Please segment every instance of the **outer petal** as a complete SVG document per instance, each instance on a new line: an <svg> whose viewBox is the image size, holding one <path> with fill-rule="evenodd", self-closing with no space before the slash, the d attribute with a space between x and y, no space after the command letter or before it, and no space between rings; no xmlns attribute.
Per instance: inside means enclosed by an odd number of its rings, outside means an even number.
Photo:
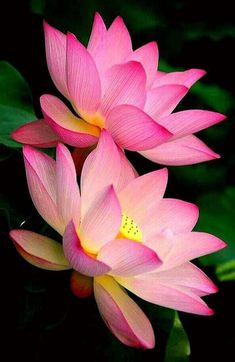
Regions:
<svg viewBox="0 0 235 362"><path fill-rule="evenodd" d="M69 264L64 255L62 245L52 239L36 233L25 230L20 229L16 230L11 230L10 235L18 251L24 259L33 265L40 268L48 270L63 270L70 269Z"/></svg>
<svg viewBox="0 0 235 362"><path fill-rule="evenodd" d="M152 161L160 164L177 166L182 165L189 165L203 162L219 158L221 157L212 150L203 142L194 135L190 135L166 143L158 146L155 148L146 151L142 151L141 154Z"/></svg>
<svg viewBox="0 0 235 362"><path fill-rule="evenodd" d="M156 78L153 84L153 87L156 87L169 84L176 84L183 85L189 88L197 81L203 76L207 73L203 70L199 69L189 69L189 70L177 72L172 72L163 74L163 76L159 77Z"/></svg>
<svg viewBox="0 0 235 362"><path fill-rule="evenodd" d="M141 47L135 50L128 59L129 60L134 60L140 62L143 66L145 70L147 77L147 81L146 85L148 89L152 84L155 78L157 70L158 65L158 61L159 55L157 43L153 41L153 42L148 43Z"/></svg>
<svg viewBox="0 0 235 362"><path fill-rule="evenodd" d="M122 211L124 213L133 219L141 229L143 225L147 224L145 228L148 228L148 224L149 218L153 217L152 213L155 212L156 206L162 198L164 194L166 188L168 176L167 168L161 170L155 171L136 178L125 187L119 194L119 201L121 205Z"/></svg>
<svg viewBox="0 0 235 362"><path fill-rule="evenodd" d="M11 133L11 137L16 141L21 143L30 145L42 148L55 147L57 143L58 143L60 139L46 123L44 120L36 120L21 126Z"/></svg>
<svg viewBox="0 0 235 362"><path fill-rule="evenodd" d="M153 278L148 279L139 275L138 277L127 278L121 277L115 278L119 283L127 289L141 298L152 303L166 307L175 309L181 311L203 315L212 315L213 311L208 307L204 301L190 291L184 288L173 285L164 284Z"/></svg>
<svg viewBox="0 0 235 362"><path fill-rule="evenodd" d="M56 97L49 95L43 95L40 99L40 101L45 120L53 130L60 138L64 142L70 145L77 147L87 147L92 145L97 142L97 137L99 136L99 132L98 128L94 126L89 124L81 119L73 115L73 114L65 104Z"/></svg>
<svg viewBox="0 0 235 362"><path fill-rule="evenodd" d="M225 116L219 113L215 112L200 110L187 110L185 111L177 112L169 115L169 116L161 118L158 122L163 126L167 128L168 130L174 134L174 138L177 138L192 134L209 127L215 124L220 122L226 118Z"/></svg>
<svg viewBox="0 0 235 362"><path fill-rule="evenodd" d="M57 148L56 167L56 182L57 190L56 188L57 196L57 206L60 213L66 226L71 219L74 221L76 228L79 227L80 219L80 195L79 188L77 183L77 179L76 172L72 157L70 153L67 148L63 144L59 144Z"/></svg>
<svg viewBox="0 0 235 362"><path fill-rule="evenodd" d="M84 250L82 246L73 222L71 221L67 226L63 237L63 241L64 253L70 264L76 271L87 276L92 276L101 275L106 273L112 269L106 264L102 262L95 259L95 257L89 254Z"/></svg>
<svg viewBox="0 0 235 362"><path fill-rule="evenodd" d="M58 211L56 201L56 165L54 160L48 156L34 149L29 146L24 146L23 150L26 172L27 180L30 193L32 200L37 210L44 219L50 225L58 232L62 234L65 226L61 216Z"/></svg>
<svg viewBox="0 0 235 362"><path fill-rule="evenodd" d="M191 203L176 199L164 198L160 202L153 205L152 209L152 213L146 222L142 227L145 240L152 240L160 234L165 235L168 229L174 235L182 233L190 232L196 224L198 219L199 213L198 207Z"/></svg>
<svg viewBox="0 0 235 362"><path fill-rule="evenodd" d="M122 190L125 187L133 180L137 177L138 177L138 173L127 158L123 150L119 148L118 150L119 152L121 169L119 179L117 184L116 185L116 191L118 192Z"/></svg>
<svg viewBox="0 0 235 362"><path fill-rule="evenodd" d="M96 197L91 204L89 208L82 219L80 229L80 234L82 242L83 247L90 253L95 254L99 251L99 249L109 241L115 238L118 233L121 223L121 211L119 203L117 197L113 188L113 186L106 186L102 191L98 192Z"/></svg>
<svg viewBox="0 0 235 362"><path fill-rule="evenodd" d="M164 142L169 139L172 135L167 129L161 126L156 122L142 110L134 106L130 105L119 105L111 110L111 111L108 115L106 126L116 143L120 146L129 150L135 151L138 150L145 150L153 147Z"/></svg>
<svg viewBox="0 0 235 362"><path fill-rule="evenodd" d="M101 91L100 80L97 68L94 61L92 57L85 47L79 42L73 34L69 33L67 36L67 77L68 87L71 98L74 105L78 111L84 114L88 113L88 114L96 112L98 108L100 101L101 95Z"/></svg>
<svg viewBox="0 0 235 362"><path fill-rule="evenodd" d="M153 118L157 120L162 117L169 115L175 108L185 95L187 94L188 90L185 86L179 85L165 85L152 89L147 92L147 96L145 105L144 110L148 114Z"/></svg>
<svg viewBox="0 0 235 362"><path fill-rule="evenodd" d="M93 278L88 276L86 276L75 271L73 271L71 275L70 282L70 287L75 296L76 296L80 298L85 298L90 296L93 292Z"/></svg>
<svg viewBox="0 0 235 362"><path fill-rule="evenodd" d="M146 349L153 348L155 344L155 340L152 327L149 321L143 312L137 305L117 283L110 277L106 276L104 277L96 277L94 283L94 289L95 297L99 310L104 321L115 336L123 343L129 346L137 347Z"/></svg>
<svg viewBox="0 0 235 362"><path fill-rule="evenodd" d="M65 34L54 28L48 24L44 21L45 44L46 50L46 54L48 69L50 73L52 79L54 83L57 88L65 97L69 99L69 95L67 87L66 70L66 38Z"/></svg>
<svg viewBox="0 0 235 362"><path fill-rule="evenodd" d="M95 150L90 153L85 162L82 170L81 179L82 211L83 215L88 208L93 199L96 195L98 191L102 190L106 186L112 184L115 186L118 184L120 176L120 157L118 149L114 142L112 138L106 130L102 130L100 138L97 146Z"/></svg>
<svg viewBox="0 0 235 362"><path fill-rule="evenodd" d="M131 276L141 274L153 270L157 268L161 265L161 261L153 250L140 243L133 240L125 239L116 239L109 242L101 248L98 254L97 259L105 263L108 263L112 269L110 273L113 275L122 275Z"/></svg>
<svg viewBox="0 0 235 362"><path fill-rule="evenodd" d="M115 65L109 69L104 74L102 80L102 92L103 96L102 98L100 111L103 116L106 117L110 110L116 106L122 104L128 104L137 106L141 108L143 107L145 102L146 96L145 85L146 87L146 74L143 67L140 63L133 61L129 62Z"/></svg>

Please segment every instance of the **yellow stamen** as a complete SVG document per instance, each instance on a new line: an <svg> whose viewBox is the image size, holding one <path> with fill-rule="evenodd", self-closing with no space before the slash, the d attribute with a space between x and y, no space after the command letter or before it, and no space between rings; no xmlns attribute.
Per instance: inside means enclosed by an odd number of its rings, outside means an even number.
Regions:
<svg viewBox="0 0 235 362"><path fill-rule="evenodd" d="M125 214L123 214L122 217L122 221L118 236L118 238L126 238L140 242L142 241L142 236L143 238L142 232L138 225L135 223L133 219Z"/></svg>
<svg viewBox="0 0 235 362"><path fill-rule="evenodd" d="M93 114L81 114L82 118L87 122L100 128L101 129L103 129L105 125L105 121L103 117L97 112Z"/></svg>

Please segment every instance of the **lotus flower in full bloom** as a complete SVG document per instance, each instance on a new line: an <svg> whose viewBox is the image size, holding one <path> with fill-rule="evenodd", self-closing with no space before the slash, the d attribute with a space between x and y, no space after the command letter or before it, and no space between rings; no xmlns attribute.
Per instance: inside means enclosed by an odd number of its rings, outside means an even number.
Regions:
<svg viewBox="0 0 235 362"><path fill-rule="evenodd" d="M219 113L202 110L188 110L172 113L172 112L194 83L206 73L202 70L195 69L179 72L165 73L157 70L158 62L158 48L156 42L151 42L133 51L130 35L122 19L118 16L107 30L100 15L96 13L90 38L87 48L70 32L66 35L44 22L47 64L52 80L59 91L71 104L71 109L61 100L55 96L46 94L41 97L40 101L44 119L31 122L19 128L12 133L12 138L22 143L42 147L55 146L59 141L78 148L85 148L97 144L102 128L107 129L119 147L138 152L152 161L167 165L182 165L198 163L220 157L192 134L222 121L225 117Z"/></svg>
<svg viewBox="0 0 235 362"><path fill-rule="evenodd" d="M195 205L180 200L163 198L167 182L167 170L163 169L139 176L128 162L107 131L102 130L97 147L86 159L81 176L81 195L77 182L74 164L70 153L64 145L58 144L56 161L30 146L24 146L24 156L28 185L33 202L39 213L63 238L63 245L47 237L34 232L20 229L11 231L10 235L19 253L30 263L40 268L52 270L73 269L71 280L71 288L76 295L81 297L88 296L93 290L99 310L106 324L118 339L129 346L148 348L154 348L154 336L151 324L141 309L128 295L125 289L150 302L182 311L210 316L213 312L200 297L217 291L212 281L197 267L190 260L223 248L225 244L219 239L209 234L201 232L191 232L198 218L198 210Z"/></svg>

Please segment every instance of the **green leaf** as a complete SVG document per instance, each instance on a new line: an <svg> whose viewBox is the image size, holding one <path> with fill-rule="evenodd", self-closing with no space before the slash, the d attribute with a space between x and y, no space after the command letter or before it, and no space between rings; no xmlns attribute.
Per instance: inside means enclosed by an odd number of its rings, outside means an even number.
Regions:
<svg viewBox="0 0 235 362"><path fill-rule="evenodd" d="M225 241L228 245L228 247L218 252L200 258L201 264L208 266L216 266L229 261L235 259L235 235L234 231L235 215L235 211L234 207L235 201L235 187L229 187L220 193L216 192L212 192L201 196L197 199L197 203L200 208L200 218L197 226L197 230L202 231L208 232L215 235Z"/></svg>
<svg viewBox="0 0 235 362"><path fill-rule="evenodd" d="M216 272L217 278L221 281L234 281L235 279L235 259L234 259L227 262L221 264L216 267Z"/></svg>
<svg viewBox="0 0 235 362"><path fill-rule="evenodd" d="M2 60L0 63L0 143L6 146L11 147L20 147L20 144L11 139L10 134L13 130L22 125L36 118L34 113L30 91L28 85L18 71L8 63Z"/></svg>
<svg viewBox="0 0 235 362"><path fill-rule="evenodd" d="M189 361L190 351L190 346L189 342L188 337L184 329L180 320L177 312L175 312L175 317L174 322L168 341L166 348L166 351L165 358L164 362L187 362Z"/></svg>

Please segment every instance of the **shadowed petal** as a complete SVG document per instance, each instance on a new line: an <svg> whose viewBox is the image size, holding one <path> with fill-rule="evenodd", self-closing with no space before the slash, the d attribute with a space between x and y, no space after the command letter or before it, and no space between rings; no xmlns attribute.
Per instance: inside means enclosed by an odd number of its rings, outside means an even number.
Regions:
<svg viewBox="0 0 235 362"><path fill-rule="evenodd" d="M73 271L71 275L70 282L70 287L74 295L80 298L85 298L90 296L93 292L93 278L79 273L75 271Z"/></svg>

